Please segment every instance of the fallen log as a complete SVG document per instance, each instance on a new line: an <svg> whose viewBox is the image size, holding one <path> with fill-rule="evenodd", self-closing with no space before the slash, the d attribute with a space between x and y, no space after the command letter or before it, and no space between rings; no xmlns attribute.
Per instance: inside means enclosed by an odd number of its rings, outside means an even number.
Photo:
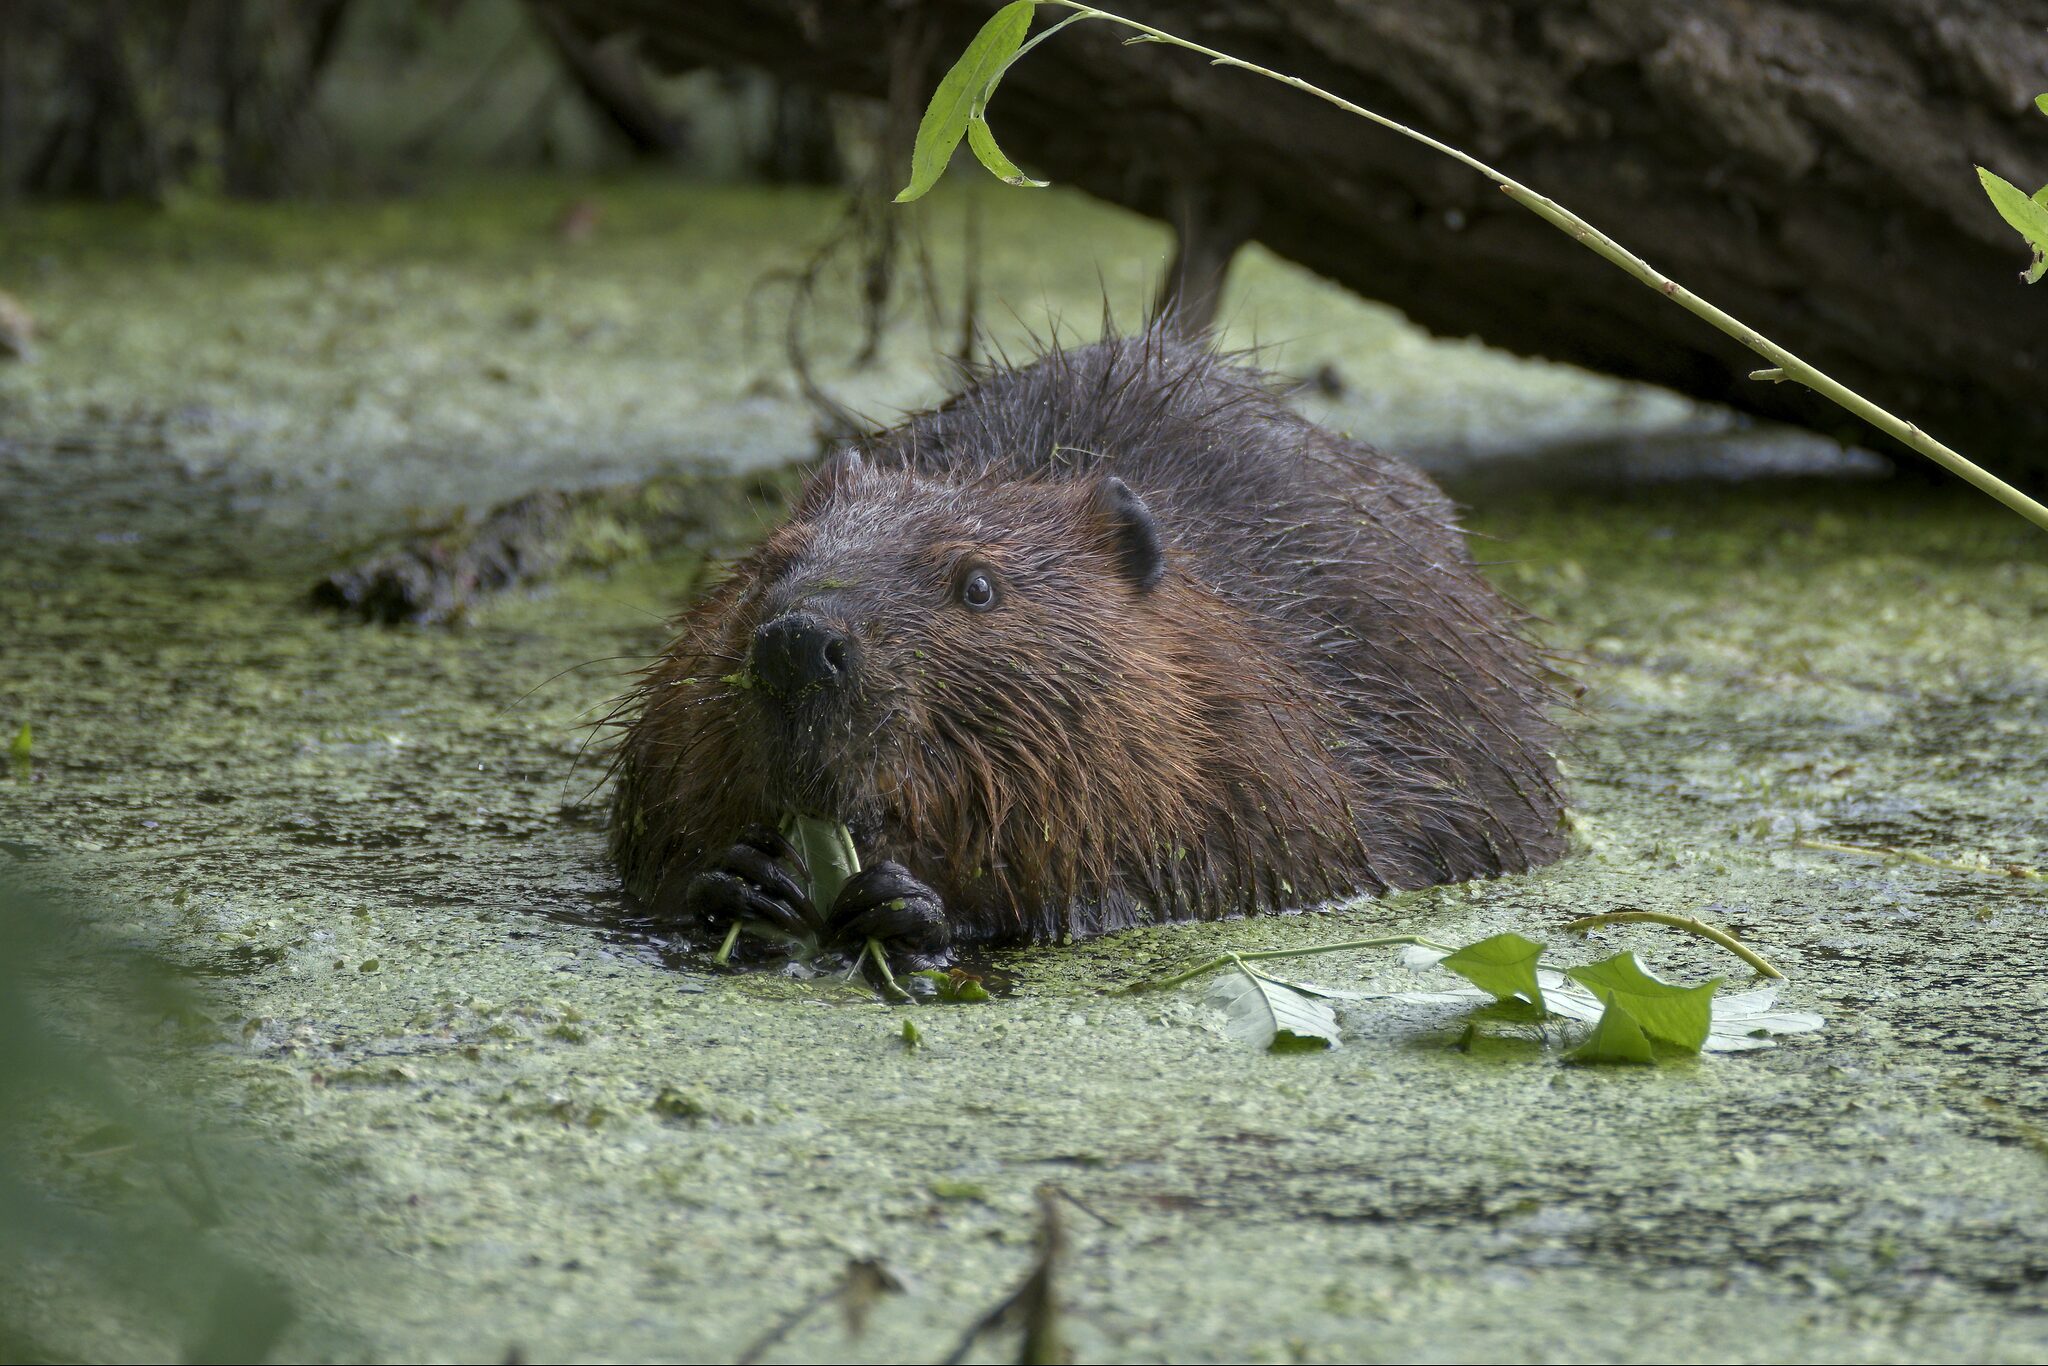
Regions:
<svg viewBox="0 0 2048 1366"><path fill-rule="evenodd" d="M1130 0L1124 12L1331 89L1466 148L1588 217L1664 271L1988 466L2040 488L2048 464L2048 293L2018 283L2027 252L1978 189L1973 162L2030 187L2048 179L2048 126L2031 101L2048 86L2048 0L1561 0L1540 4L1503 0L1230 0L1197 6ZM1797 386L1753 383L1748 353L1614 270L1459 166L1308 99L1165 48L1124 46L1106 26L1078 25L1012 70L990 112L1005 149L1030 171L1192 229L1180 259L1197 272L1245 235L1433 329L1637 379L1871 445L1870 429ZM994 6L986 0L582 0L577 21L590 31L632 30L656 61L743 61L815 88L879 96L906 79L926 92ZM920 41L889 41L908 24Z"/></svg>

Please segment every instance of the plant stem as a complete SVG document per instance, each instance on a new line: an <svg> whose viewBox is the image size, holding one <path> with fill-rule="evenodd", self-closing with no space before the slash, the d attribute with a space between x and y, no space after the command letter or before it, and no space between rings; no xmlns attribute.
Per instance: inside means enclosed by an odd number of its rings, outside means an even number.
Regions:
<svg viewBox="0 0 2048 1366"><path fill-rule="evenodd" d="M1721 309L1668 278L1581 217L1466 152L1309 83L1139 22L1072 0L1040 0L1081 13L1047 30L1041 38L1077 19L1099 18L1139 32L1141 39L1178 47L1209 58L1212 64L1238 68L1294 88L1445 155L1495 182L1509 197L1621 269L1771 362L1777 374L1761 372L1753 378L1800 383L1956 474L2044 530L2048 530L2048 507L1852 390Z"/></svg>
<svg viewBox="0 0 2048 1366"><path fill-rule="evenodd" d="M736 919L729 929L720 947L715 954L712 961L720 967L727 964L742 928L742 922Z"/></svg>
<svg viewBox="0 0 2048 1366"><path fill-rule="evenodd" d="M1793 848L1859 855L1914 863L1954 871L2036 880L2048 880L2048 874L2039 869L2020 864L1982 865L1943 859L1923 853L1890 846L1865 846L1804 839L1793 840Z"/></svg>
<svg viewBox="0 0 2048 1366"><path fill-rule="evenodd" d="M1415 946L1447 953L1454 952L1451 948L1415 935L1399 935L1298 948L1231 952L1219 956L1169 978L1143 980L1129 984L1119 990L1128 993L1171 988L1224 967L1239 966L1251 961L1266 961L1395 946Z"/></svg>
<svg viewBox="0 0 2048 1366"><path fill-rule="evenodd" d="M1698 919L1666 912L1648 911L1621 911L1595 915L1574 920L1563 927L1569 932L1585 933L1603 925L1630 923L1656 923L1680 929L1711 941L1731 952L1748 964L1762 977L1783 980L1785 974L1727 932Z"/></svg>
<svg viewBox="0 0 2048 1366"><path fill-rule="evenodd" d="M914 998L898 984L889 965L887 952L878 939L869 938L862 953L873 965L879 975L878 989L886 1000L896 1003L908 1003Z"/></svg>

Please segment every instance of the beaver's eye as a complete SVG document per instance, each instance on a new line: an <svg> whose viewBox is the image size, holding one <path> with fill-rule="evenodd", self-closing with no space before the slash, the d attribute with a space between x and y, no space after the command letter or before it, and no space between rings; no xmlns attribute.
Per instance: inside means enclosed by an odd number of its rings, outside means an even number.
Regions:
<svg viewBox="0 0 2048 1366"><path fill-rule="evenodd" d="M986 611L995 605L997 597L994 581L988 572L977 570L966 577L960 588L960 599L968 609L979 612Z"/></svg>

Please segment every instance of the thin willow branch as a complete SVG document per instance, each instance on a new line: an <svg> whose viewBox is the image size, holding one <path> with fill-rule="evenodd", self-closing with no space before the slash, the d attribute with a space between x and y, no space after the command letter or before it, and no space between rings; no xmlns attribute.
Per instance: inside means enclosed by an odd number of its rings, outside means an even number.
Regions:
<svg viewBox="0 0 2048 1366"><path fill-rule="evenodd" d="M1923 853L1890 846L1864 846L1805 839L1793 840L1793 848L1857 855L1918 864L1953 871L2032 880L2048 880L2048 872L2017 863L2000 865L1944 859Z"/></svg>
<svg viewBox="0 0 2048 1366"><path fill-rule="evenodd" d="M1631 923L1655 923L1679 929L1708 940L1728 950L1749 965L1762 977L1783 981L1785 974L1726 931L1693 917L1654 911L1620 911L1585 917L1570 922L1564 928L1569 932L1584 933L1604 925Z"/></svg>
<svg viewBox="0 0 2048 1366"><path fill-rule="evenodd" d="M2044 530L2048 530L2048 507L1836 380L1731 315L1662 274L1581 217L1470 154L1312 84L1125 17L1071 0L1040 0L1078 12L1074 19L1098 18L1135 31L1143 36L1130 41L1154 41L1206 56L1215 65L1238 68L1294 88L1446 156L1495 182L1509 197L1637 279L1771 362L1770 369L1752 373L1752 378L1802 384L1962 478Z"/></svg>

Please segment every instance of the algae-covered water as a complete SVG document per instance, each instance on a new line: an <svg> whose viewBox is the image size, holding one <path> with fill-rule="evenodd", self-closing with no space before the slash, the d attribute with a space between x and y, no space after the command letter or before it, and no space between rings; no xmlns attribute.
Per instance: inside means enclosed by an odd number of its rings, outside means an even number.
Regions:
<svg viewBox="0 0 2048 1366"><path fill-rule="evenodd" d="M1031 1267L1041 1185L1067 1192L1061 1326L1078 1359L2039 1359L2048 1353L2047 882L1798 848L1795 840L1894 846L1961 863L2048 865L2048 539L1978 497L1871 479L1710 481L1703 472L1860 463L1671 398L1421 335L1266 259L1240 270L1226 312L1288 374L1326 373L1317 413L1452 472L1504 586L1539 612L1585 684L1570 759L1585 851L1539 874L1303 917L1151 931L998 957L1013 991L989 1005L910 1007L925 1044L859 985L724 973L621 916L584 727L651 649L688 566L658 557L499 602L456 631L361 629L307 608L311 580L418 518L552 484L804 454L812 427L778 352L784 297L758 277L800 261L837 211L826 197L646 184L483 184L402 204L15 211L0 221L0 279L43 323L42 359L0 371L0 731L32 725L31 754L0 787L0 878L64 894L69 920L13 996L24 1030L80 1041L120 1086L118 1103L57 1072L4 1077L0 1188L0 1353L80 1358L206 1356L226 1320L271 1302L151 1292L228 1257L288 1306L276 1354L352 1360L729 1358L836 1281L851 1258L879 1258L901 1281L854 1339L832 1307L793 1326L769 1358L936 1359ZM1711 948L1653 928L1576 944L1558 931L1574 915L1633 908L1697 911L1732 927L1791 975L1783 999L1828 1023L1771 1051L1646 1070L1570 1068L1533 1044L1462 1049L1454 1014L1361 1004L1340 1050L1270 1057L1228 1042L1198 992L1130 997L1106 989L1219 951L1408 931L1458 943L1509 928L1553 942L1566 962L1630 946L1687 980L1744 973ZM1014 345L1056 313L1091 334L1104 292L1134 321L1165 246L1156 229L1066 196L985 200L987 318ZM851 285L829 277L815 312L820 379L875 414L940 392L920 308L899 307L877 366L852 372ZM194 993L176 1010L119 996L115 951L154 954ZM1424 984L1383 953L1317 962L1316 980L1397 989ZM939 283L957 301L961 199L927 218ZM549 226L579 197L603 211L593 240L565 244ZM154 1139L121 1104L188 1138ZM122 1258L162 1247L162 1275Z"/></svg>

